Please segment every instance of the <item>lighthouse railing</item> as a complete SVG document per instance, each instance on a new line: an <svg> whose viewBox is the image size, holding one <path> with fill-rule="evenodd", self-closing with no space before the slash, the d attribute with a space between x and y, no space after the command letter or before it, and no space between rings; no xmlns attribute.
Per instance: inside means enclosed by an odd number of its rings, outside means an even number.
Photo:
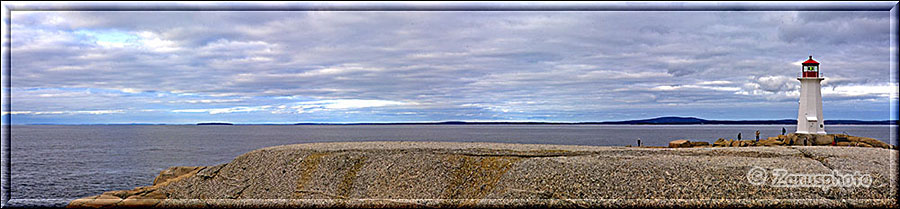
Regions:
<svg viewBox="0 0 900 209"><path fill-rule="evenodd" d="M825 77L824 74L825 73L819 72L817 72L817 77ZM804 72L799 72L797 75L797 76L802 78L803 76L804 78Z"/></svg>

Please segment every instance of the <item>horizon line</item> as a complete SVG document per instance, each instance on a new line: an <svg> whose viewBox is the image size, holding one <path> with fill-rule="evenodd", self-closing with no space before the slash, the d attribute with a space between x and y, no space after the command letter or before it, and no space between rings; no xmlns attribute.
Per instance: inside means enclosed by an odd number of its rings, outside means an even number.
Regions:
<svg viewBox="0 0 900 209"><path fill-rule="evenodd" d="M707 119L695 117L673 116L663 116L651 118L623 120L603 121L550 121L528 120L451 120L429 121L402 121L380 122L249 122L245 123L218 121L201 121L189 123L144 122L101 123L22 123L16 124L4 123L4 125L190 125L223 123L233 125L381 125L404 124L439 124L454 125L451 123L463 123L459 125L467 123L475 125L480 123L535 124L548 124L573 125L599 123L611 123L630 122L668 118L697 119L716 122L749 122L756 121L760 122L767 121L773 121L796 120L787 118L783 119L754 119L746 120L712 119ZM892 122L896 123L898 119L867 120L853 119L833 119L824 121L842 121L865 122ZM604 125L677 125L677 123L647 123L641 124L637 123L631 124L623 123L621 124L600 124ZM765 124L706 124L709 125L767 125ZM785 125L778 123L771 123L771 125ZM695 124L685 124L688 125L697 125ZM889 124L893 126L898 124Z"/></svg>

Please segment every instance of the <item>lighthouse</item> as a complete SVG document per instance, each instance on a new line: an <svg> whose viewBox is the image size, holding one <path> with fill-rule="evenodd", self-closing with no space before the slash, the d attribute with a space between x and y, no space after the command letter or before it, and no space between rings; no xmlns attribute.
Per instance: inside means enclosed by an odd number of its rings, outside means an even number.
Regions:
<svg viewBox="0 0 900 209"><path fill-rule="evenodd" d="M801 82L799 106L796 134L825 134L822 107L821 82L824 78L820 77L819 68L820 63L812 59L809 55L809 59L802 63L802 72L801 77L796 78Z"/></svg>

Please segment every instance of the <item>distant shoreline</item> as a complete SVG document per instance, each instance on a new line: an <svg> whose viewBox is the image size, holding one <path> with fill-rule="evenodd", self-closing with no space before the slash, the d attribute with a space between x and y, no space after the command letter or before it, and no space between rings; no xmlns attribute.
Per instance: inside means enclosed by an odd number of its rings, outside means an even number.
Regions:
<svg viewBox="0 0 900 209"><path fill-rule="evenodd" d="M221 125L230 126L235 124L229 123L214 122L212 123L197 123L196 125L200 126L217 125Z"/></svg>
<svg viewBox="0 0 900 209"><path fill-rule="evenodd" d="M278 123L240 124L223 122L209 123L183 124L145 123L109 124L21 124L18 125L796 125L798 120L792 119L770 120L709 120L692 117L661 117L652 119L617 121L591 122L506 122L499 121L495 122L446 121L434 122L386 122L382 123L374 122L350 123L317 123L313 122L301 123ZM897 120L879 120L875 121L855 120L825 120L825 125L897 125Z"/></svg>
<svg viewBox="0 0 900 209"><path fill-rule="evenodd" d="M630 121L608 122L467 122L459 121L437 122L409 123L296 123L292 125L796 125L796 120L783 122L761 121L717 121L695 122L642 122ZM875 121L837 120L833 122L825 121L825 125L897 125L897 120Z"/></svg>
<svg viewBox="0 0 900 209"><path fill-rule="evenodd" d="M477 125L564 125L603 125L626 126L630 126L634 125L638 126L671 125L751 125L797 125L795 124L712 124L708 123L704 124L679 124L675 123L671 124L624 124L592 123L474 123L454 124L432 123L310 123L288 124L271 124L273 123L257 124L249 123L245 124L235 123L237 124L226 125L198 125L200 126L361 126L394 125ZM45 124L40 123L36 124L9 124L12 126L29 126L50 125L73 126L118 126L141 125L149 126L150 125L156 125L163 126L167 125L172 126L199 126L196 124L162 124L150 123L144 124L140 123L132 124ZM875 125L882 126L899 125L895 123L873 123L867 124L841 123L837 124L829 123L825 123L828 125Z"/></svg>

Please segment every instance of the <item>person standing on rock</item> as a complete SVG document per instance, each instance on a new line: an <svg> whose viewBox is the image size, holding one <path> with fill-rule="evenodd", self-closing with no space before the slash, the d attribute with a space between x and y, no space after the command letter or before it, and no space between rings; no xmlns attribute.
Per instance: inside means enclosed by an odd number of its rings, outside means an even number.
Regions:
<svg viewBox="0 0 900 209"><path fill-rule="evenodd" d="M742 136L741 138L741 133L739 132L738 136L737 134L737 139L740 140L741 140Z"/></svg>
<svg viewBox="0 0 900 209"><path fill-rule="evenodd" d="M786 130L783 126L782 131L782 135L785 135L786 134Z"/></svg>
<svg viewBox="0 0 900 209"><path fill-rule="evenodd" d="M759 141L760 137L759 139L760 134L759 130L756 130L755 134L756 136L756 142L760 142Z"/></svg>

